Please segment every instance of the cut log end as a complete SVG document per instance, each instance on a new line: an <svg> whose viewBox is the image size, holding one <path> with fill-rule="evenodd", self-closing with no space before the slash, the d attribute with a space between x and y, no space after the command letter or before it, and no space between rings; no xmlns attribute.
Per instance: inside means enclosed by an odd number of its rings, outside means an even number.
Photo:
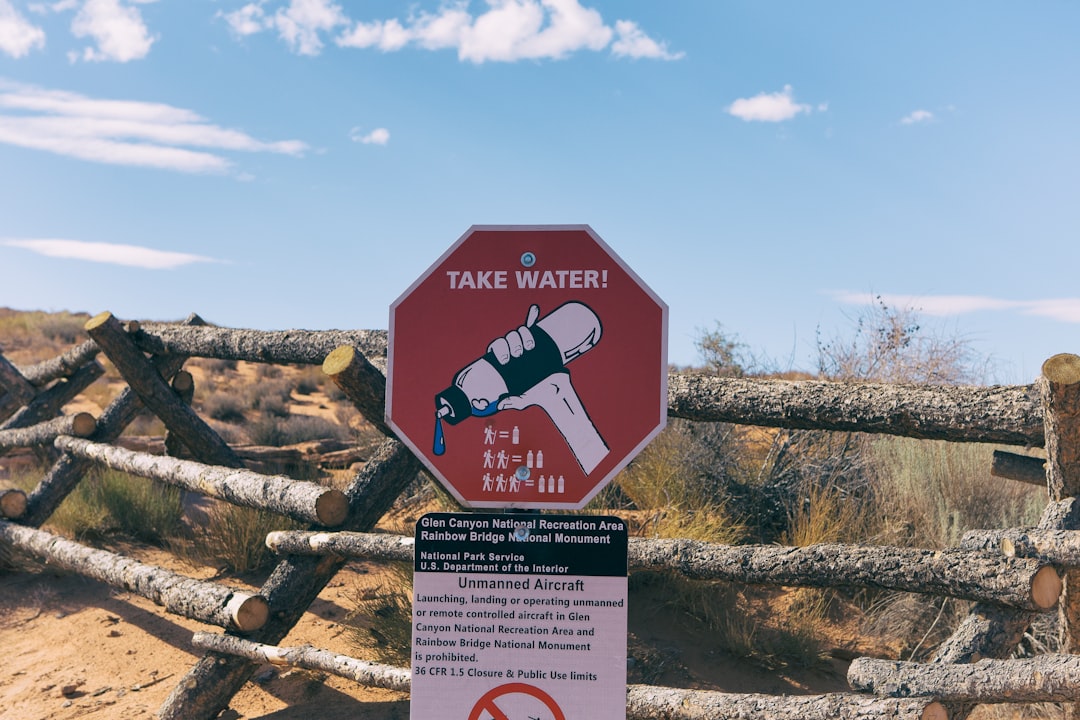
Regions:
<svg viewBox="0 0 1080 720"><path fill-rule="evenodd" d="M27 505L27 498L24 492L20 490L10 489L12 490L0 490L0 514L9 519L18 519L25 513Z"/></svg>
<svg viewBox="0 0 1080 720"><path fill-rule="evenodd" d="M923 711L921 716L921 720L949 720L949 715L944 705L939 702L930 702Z"/></svg>
<svg viewBox="0 0 1080 720"><path fill-rule="evenodd" d="M73 417L72 426L72 434L78 437L84 438L88 437L94 433L96 429L96 420L90 413L80 412Z"/></svg>
<svg viewBox="0 0 1080 720"><path fill-rule="evenodd" d="M260 629L269 620L269 607L267 601L261 597L248 595L236 592L225 607L230 614L233 623L238 630L245 632L249 632Z"/></svg>
<svg viewBox="0 0 1080 720"><path fill-rule="evenodd" d="M1044 362L1042 369L1043 376L1052 383L1066 385L1080 384L1080 356L1068 353L1061 353L1053 356Z"/></svg>
<svg viewBox="0 0 1080 720"><path fill-rule="evenodd" d="M174 375L172 381L172 388L179 393L184 393L194 389L194 382L193 377L190 372L181 370Z"/></svg>
<svg viewBox="0 0 1080 720"><path fill-rule="evenodd" d="M103 311L86 322L83 328L88 331L94 330L108 322L113 316L110 311Z"/></svg>
<svg viewBox="0 0 1080 720"><path fill-rule="evenodd" d="M265 544L267 548L274 552L277 552L278 547L284 536L283 531L273 531L268 533L265 539Z"/></svg>
<svg viewBox="0 0 1080 720"><path fill-rule="evenodd" d="M345 345L337 348L330 353L325 359L322 366L323 373L332 378L338 375L344 371L354 362L356 350L351 346Z"/></svg>
<svg viewBox="0 0 1080 720"><path fill-rule="evenodd" d="M331 489L321 495L316 501L316 514L321 524L331 527L337 526L343 523L347 517L349 509L349 504L347 496L339 490Z"/></svg>
<svg viewBox="0 0 1080 720"><path fill-rule="evenodd" d="M1060 576L1052 566L1045 566L1038 571L1032 579L1031 590L1032 598L1037 607L1047 610L1056 606L1063 588L1063 584Z"/></svg>

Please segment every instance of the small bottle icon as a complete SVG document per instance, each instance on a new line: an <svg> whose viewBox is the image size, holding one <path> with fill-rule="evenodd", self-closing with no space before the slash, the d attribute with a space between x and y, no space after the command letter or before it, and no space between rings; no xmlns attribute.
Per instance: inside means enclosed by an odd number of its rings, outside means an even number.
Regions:
<svg viewBox="0 0 1080 720"><path fill-rule="evenodd" d="M526 459L526 467L530 469L534 468L534 454L532 450L527 452Z"/></svg>
<svg viewBox="0 0 1080 720"><path fill-rule="evenodd" d="M538 450L536 454L536 466L538 469L542 469L544 465L544 455L542 450Z"/></svg>
<svg viewBox="0 0 1080 720"><path fill-rule="evenodd" d="M515 425L512 430L511 439L512 444L516 445L520 443L520 438L519 427Z"/></svg>
<svg viewBox="0 0 1080 720"><path fill-rule="evenodd" d="M542 474L539 479L538 487L540 493L546 493L546 479Z"/></svg>

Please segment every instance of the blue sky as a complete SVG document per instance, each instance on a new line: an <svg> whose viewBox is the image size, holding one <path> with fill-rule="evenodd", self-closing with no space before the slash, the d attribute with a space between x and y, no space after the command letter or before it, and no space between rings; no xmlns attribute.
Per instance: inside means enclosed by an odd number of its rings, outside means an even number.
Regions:
<svg viewBox="0 0 1080 720"><path fill-rule="evenodd" d="M814 369L815 334L840 335L873 295L919 310L927 326L961 336L994 361L996 382L1029 382L1054 352L1080 352L1080 294L1076 281L1080 243L1080 4L1069 2L787 2L523 0L384 2L174 0L0 0L0 307L115 313L122 318L178 319L193 311L221 325L267 329L385 328L389 304L472 224L589 224L670 306L670 362L697 363L694 338L717 323L781 367Z"/></svg>

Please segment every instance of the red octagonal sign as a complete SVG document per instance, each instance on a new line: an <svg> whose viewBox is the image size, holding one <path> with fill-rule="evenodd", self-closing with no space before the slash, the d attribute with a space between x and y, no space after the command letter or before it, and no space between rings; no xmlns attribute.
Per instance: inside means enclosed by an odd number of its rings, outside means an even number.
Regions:
<svg viewBox="0 0 1080 720"><path fill-rule="evenodd" d="M392 304L390 312L389 363L386 411L388 423L462 505L479 508L581 508L662 429L666 421L666 306L587 225L573 226L474 226Z"/></svg>

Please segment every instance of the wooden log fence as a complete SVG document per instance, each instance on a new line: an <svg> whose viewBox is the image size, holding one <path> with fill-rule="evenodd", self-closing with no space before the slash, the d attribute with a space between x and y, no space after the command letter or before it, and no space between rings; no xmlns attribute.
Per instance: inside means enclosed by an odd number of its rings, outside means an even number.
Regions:
<svg viewBox="0 0 1080 720"><path fill-rule="evenodd" d="M1047 654L1028 659L997 660L983 659L973 663L954 664L902 662L859 657L850 664L847 674L849 683L855 690L893 698L927 697L945 703L1020 703L1075 702L1080 684L1080 655Z"/></svg>
<svg viewBox="0 0 1080 720"><path fill-rule="evenodd" d="M360 660L312 646L282 647L255 642L234 636L200 632L193 636L192 645L197 648L221 654L244 658L255 662L266 663L277 666L290 666L329 673L352 680L358 684L403 692L409 692L411 685L411 674L408 669Z"/></svg>
<svg viewBox="0 0 1080 720"><path fill-rule="evenodd" d="M93 340L88 340L55 357L29 366L17 368L22 376L31 384L38 387L44 386L56 379L67 377L73 374L82 367L95 359L100 349Z"/></svg>
<svg viewBox="0 0 1080 720"><path fill-rule="evenodd" d="M82 438L90 437L96 429L96 419L88 413L78 413L76 414L57 418L27 427L12 429L0 430L0 451L18 447L28 447L36 445L50 445L58 436L67 435Z"/></svg>
<svg viewBox="0 0 1080 720"><path fill-rule="evenodd" d="M1045 459L998 450L994 450L992 456L990 475L1006 478L1041 486L1046 486L1046 478Z"/></svg>
<svg viewBox="0 0 1080 720"><path fill-rule="evenodd" d="M997 550L1008 557L1018 557L1037 558L1064 568L1080 568L1080 530L1047 530L1036 528L1013 528L997 530L978 530L966 532L961 541L963 547L973 550Z"/></svg>
<svg viewBox="0 0 1080 720"><path fill-rule="evenodd" d="M56 447L76 457L90 460L116 470L165 483L242 506L265 510L302 521L333 527L342 524L348 513L348 500L341 491L305 481L299 481L283 476L264 475L246 470L209 465L191 461L136 452L110 445L68 436L59 436L55 441Z"/></svg>
<svg viewBox="0 0 1080 720"><path fill-rule="evenodd" d="M266 476L242 469L242 453L226 444L189 406L192 387L181 367L189 356L264 363L319 364L371 424L389 435L383 417L387 339L385 331L261 331L208 327L195 314L183 323L122 323L107 312L86 323L91 339L48 361L19 369L0 358L0 448L53 443L62 453L29 496L22 495L21 524L0 520L0 542L154 600L169 609L227 629L226 635L200 633L197 646L207 651L158 710L161 720L215 718L261 662L308 664L350 672L356 681L378 684L380 668L314 648L276 647L350 556L392 561L412 558L411 538L369 532L422 467L401 443L389 438L334 502L342 530L271 534L266 542L284 556L257 594L244 594L211 582L196 581L36 530L96 462L241 504L264 507L319 525L335 524L318 511L313 488L281 476ZM1052 500L1038 528L994 530L966 536L961 547L938 551L850 545L823 545L800 548L713 545L686 540L631 540L629 565L634 569L670 568L694 578L801 586L853 585L959 597L976 601L971 614L928 663L913 667L856 661L852 668L877 667L881 680L857 688L861 692L787 697L720 693L633 685L628 688L627 718L907 718L961 720L976 703L1052 697L1065 702L1080 697L1074 658L1044 656L1032 669L1007 658L1036 614L1058 604L1061 568L1069 578L1080 562L1080 547L1070 532L1080 528L1080 507L1072 500L1080 486L1080 357L1056 356L1045 364L1040 382L1023 386L963 387L717 378L677 373L669 376L669 415L690 420L788 428L891 434L919 438L1046 448L1047 460L998 451L992 472L1026 482L1047 482ZM103 351L129 385L108 407L91 430L74 431L55 401L101 369L95 358ZM177 437L192 460L122 449L116 444L121 432L145 407L167 425L170 455L178 454ZM997 678L997 688L961 693L928 692L917 697L890 697L889 682L906 672L956 685L965 672ZM391 667L388 681L407 688L408 671ZM1070 628L1080 620L1070 598L1061 603ZM341 463L356 459L355 448L329 450L343 454Z"/></svg>
<svg viewBox="0 0 1080 720"><path fill-rule="evenodd" d="M9 360L0 353L0 421L4 421L21 407L29 402L36 394L36 390Z"/></svg>
<svg viewBox="0 0 1080 720"><path fill-rule="evenodd" d="M94 549L46 532L0 520L0 538L10 545L52 565L67 569L146 598L174 613L209 624L251 631L263 626L268 618L268 604L263 598L212 583L190 578L107 551Z"/></svg>
<svg viewBox="0 0 1080 720"><path fill-rule="evenodd" d="M1007 560L986 552L958 550L937 551L865 545L830 544L795 547L768 545L731 546L683 539L658 539L630 538L627 565L632 570L673 570L692 579L799 587L826 587L849 586L895 590L974 600L1039 612L1055 608L1061 589L1060 577L1052 566L1038 561L1009 566ZM385 561L411 561L413 557L412 537L380 534L278 531L267 535L267 546L278 553L314 555L327 554Z"/></svg>

